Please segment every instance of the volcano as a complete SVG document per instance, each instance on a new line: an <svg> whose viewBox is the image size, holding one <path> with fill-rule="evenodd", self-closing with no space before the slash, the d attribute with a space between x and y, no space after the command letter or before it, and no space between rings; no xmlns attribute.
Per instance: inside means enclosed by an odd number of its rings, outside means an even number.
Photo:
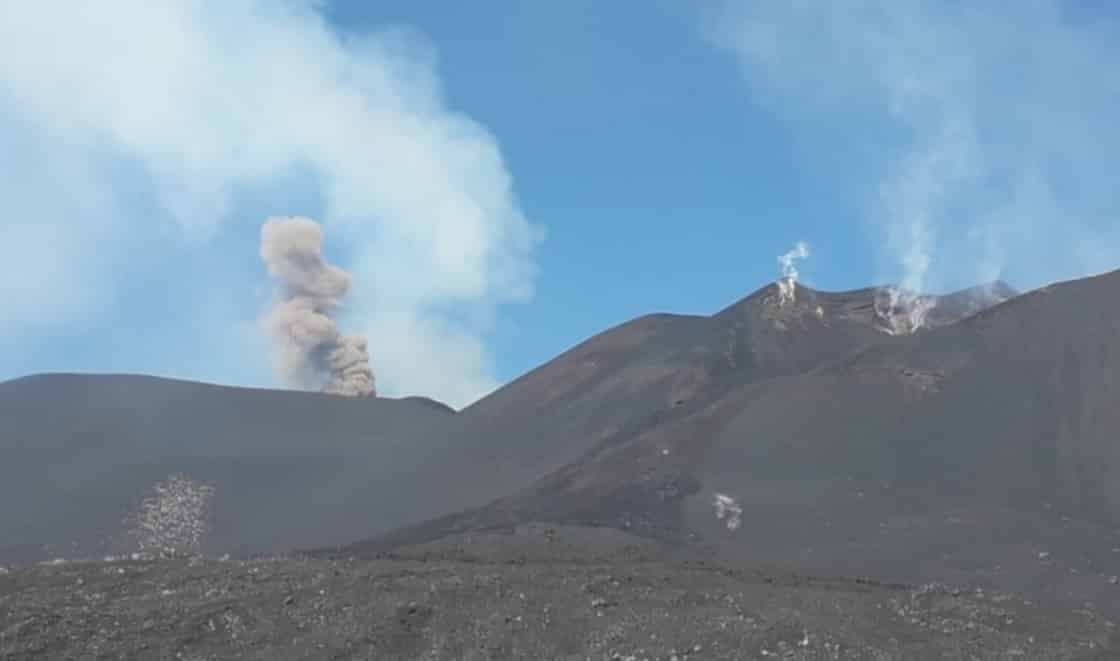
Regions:
<svg viewBox="0 0 1120 661"><path fill-rule="evenodd" d="M470 554L472 539L551 527L616 529L696 558L746 566L779 566L826 575L860 575L887 581L962 582L1068 600L1091 600L1120 613L1114 577L1120 573L1120 492L1111 476L1118 464L1120 322L1111 304L1120 292L1120 271L1019 294L1000 282L923 300L922 324L903 329L892 316L910 312L883 305L885 287L825 293L797 285L790 299L770 284L711 316L647 315L593 337L461 411L418 398L353 400L319 394L226 388L142 377L45 375L0 384L0 435L8 461L0 469L7 562L111 545L121 516L155 481L175 471L217 486L209 553L266 553L301 547L316 556L354 557L437 548Z"/></svg>
<svg viewBox="0 0 1120 661"><path fill-rule="evenodd" d="M41 375L0 384L0 619L23 623L0 639L0 651L30 658L43 650L82 652L90 631L111 620L120 634L106 645L124 658L156 649L245 658L302 658L331 648L345 658L461 658L483 648L490 658L581 656L601 626L615 646L722 659L803 651L815 658L926 658L1003 658L1014 649L1043 658L1113 658L1120 643L1112 624L1120 611L1120 443L1120 314L1120 271L1019 293L998 282L942 296L898 296L882 286L840 293L769 285L711 316L648 315L600 333L459 412L428 399L345 398L324 394L231 388L139 376ZM168 475L182 475L215 489L203 553L269 556L248 561L120 561L43 564L11 572L2 564L128 551L121 518ZM513 614L470 628L462 618L503 609ZM68 614L50 626L30 624L49 611ZM153 606L174 636L150 628Z"/></svg>
<svg viewBox="0 0 1120 661"><path fill-rule="evenodd" d="M22 378L0 384L0 544L0 564L29 562L57 557L98 557L128 550L125 520L160 481L179 474L216 489L207 549L216 553L255 553L295 546L353 539L355 521L346 519L349 480L364 482L383 469L390 456L408 454L397 445L455 412L430 399L357 399L310 393L225 387L144 376L53 374Z"/></svg>
<svg viewBox="0 0 1120 661"><path fill-rule="evenodd" d="M612 527L706 553L722 562L792 566L807 571L873 576L880 579L964 582L1052 598L1106 604L1110 612L1120 613L1115 577L1120 571L1120 488L1112 477L1120 467L1120 318L1113 303L1120 294L1120 271L1016 295L1001 282L935 299L926 324L906 334L889 333L876 299L881 289L828 294L799 287L793 304L780 305L775 287L765 288L709 318L658 316L636 320L600 335L463 412L473 422L471 441L490 433L504 489L517 482L507 477L541 471L541 478L491 502L371 538L340 550L357 555L437 542L454 544L480 531L513 531L530 522ZM523 423L502 411L519 410Z"/></svg>
<svg viewBox="0 0 1120 661"><path fill-rule="evenodd" d="M0 449L9 460L0 465L0 522L8 532L0 544L0 562L25 562L53 557L103 555L127 548L121 522L157 482L177 473L217 488L206 549L213 553L247 554L347 542L493 501L530 486L546 475L587 460L588 453L672 428L717 393L800 374L866 346L891 340L876 300L881 288L832 295L798 287L793 301L783 303L776 286L769 286L710 317L652 314L615 327L583 343L459 413L425 398L352 400L313 393L231 388L133 375L36 375L0 384ZM1015 294L1004 284L996 283L937 298L930 325L944 325Z"/></svg>

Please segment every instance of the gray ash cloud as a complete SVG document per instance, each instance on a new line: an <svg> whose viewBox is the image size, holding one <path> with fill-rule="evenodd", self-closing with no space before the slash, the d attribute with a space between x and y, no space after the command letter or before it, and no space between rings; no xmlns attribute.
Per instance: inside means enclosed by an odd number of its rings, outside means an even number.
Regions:
<svg viewBox="0 0 1120 661"><path fill-rule="evenodd" d="M346 271L325 261L322 252L323 234L319 223L307 217L272 217L261 228L260 254L271 276L281 282L280 294L265 320L266 327L274 342L275 365L280 375L290 386L349 396L372 396L376 394L374 373L370 365L367 340L362 336L343 336L333 315L350 288L351 277Z"/></svg>

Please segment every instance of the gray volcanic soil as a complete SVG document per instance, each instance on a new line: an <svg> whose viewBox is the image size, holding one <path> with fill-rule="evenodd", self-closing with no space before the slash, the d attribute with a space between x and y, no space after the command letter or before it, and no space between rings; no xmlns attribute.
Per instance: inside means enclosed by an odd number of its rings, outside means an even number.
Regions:
<svg viewBox="0 0 1120 661"><path fill-rule="evenodd" d="M776 287L770 286L709 317L657 314L644 316L598 334L445 420L416 440L429 461L416 463L415 483L454 493L463 508L487 504L533 484L545 475L579 465L601 448L614 446L628 439L669 430L680 416L727 389L798 375L865 347L893 339L880 329L882 320L874 311L878 289L826 294L798 287L798 306L775 309ZM413 486L395 500L411 504L391 509L384 503L371 504L369 530L371 534L419 523L447 512ZM941 297L944 303L935 316L938 324L951 323L1013 295L1007 285L996 283Z"/></svg>
<svg viewBox="0 0 1120 661"><path fill-rule="evenodd" d="M411 436L431 428L440 418L453 417L453 410L427 399L355 399L311 393L234 388L132 375L40 375L0 383L0 560L0 564L112 554L131 549L124 520L157 483L175 472L216 488L206 550L213 553L249 553L353 539L356 530L365 530L366 513L352 510L356 491L374 481L385 494L404 477L386 466L393 460L407 466Z"/></svg>
<svg viewBox="0 0 1120 661"><path fill-rule="evenodd" d="M38 457L34 441L15 445L50 469L52 459L84 481L70 498L107 488L145 443L165 449L159 433L115 447L112 433L152 419L187 452L151 475L182 465L200 428L224 435L203 454L250 467L215 496L219 549L320 548L282 560L38 565L0 577L1 652L41 649L63 656L102 644L105 656L208 658L621 658L670 658L700 644L691 658L1117 658L1110 619L1120 616L1120 468L1120 322L1120 272L1053 286L1018 297L999 284L940 298L925 329L911 335L890 335L877 289L827 294L798 287L795 303L779 304L776 287L767 287L709 318L653 314L599 334L457 414L419 401L349 401L292 394L284 465L303 475L321 456L316 425L332 424L325 448L345 447L314 479L295 479L291 497L273 459L274 405L232 409L207 428L228 392L200 407L192 389L169 400L158 383L149 395L182 404L178 416L108 397L86 411L48 387L0 384L0 406L25 413L17 427L0 419L0 443L46 436L55 455ZM71 534L83 515L24 474L22 486L42 511L13 503L29 534ZM87 442L102 450L100 471L86 471L66 453ZM75 435L109 408L117 426ZM236 391L246 399L276 397L260 391Z"/></svg>
<svg viewBox="0 0 1120 661"><path fill-rule="evenodd" d="M233 388L131 375L40 375L0 383L0 553L0 563L21 563L61 557L97 557L129 550L124 521L160 481L175 473L215 487L211 523L203 550L211 554L265 553L348 542L421 522L461 508L481 506L531 485L542 476L578 461L598 445L653 429L672 419L677 408L715 389L798 374L889 337L876 328L875 289L829 295L799 289L800 306L776 311L767 303L774 290L772 286L713 316L650 315L613 328L585 342L458 413L430 399L353 399L310 393ZM944 297L937 323L946 323L1011 294L999 284ZM828 321L811 333L803 332L807 305L820 306Z"/></svg>
<svg viewBox="0 0 1120 661"><path fill-rule="evenodd" d="M1120 271L1045 288L911 335L891 336L876 330L870 291L828 294L799 289L796 305L778 306L775 288L763 290L709 319L707 335L674 358L695 367L696 387L647 416L617 430L580 457L521 490L488 504L387 533L331 552L364 555L471 531L508 529L531 521L611 526L693 547L735 567L775 562L800 571L833 575L867 575L881 580L961 582L1020 593L1071 609L1088 602L1120 618L1120 482L1113 477L1120 469L1120 331Z"/></svg>
<svg viewBox="0 0 1120 661"><path fill-rule="evenodd" d="M7 659L180 659L184 661L227 659L555 659L559 660L840 659L1113 659L1120 645L1112 624L1090 610L1048 610L993 591L963 591L940 585L910 586L814 578L787 573L733 570L668 557L655 543L608 529L527 527L503 534L481 534L407 550L392 557L341 560L290 558L244 561L182 560L44 564L0 575L0 657Z"/></svg>

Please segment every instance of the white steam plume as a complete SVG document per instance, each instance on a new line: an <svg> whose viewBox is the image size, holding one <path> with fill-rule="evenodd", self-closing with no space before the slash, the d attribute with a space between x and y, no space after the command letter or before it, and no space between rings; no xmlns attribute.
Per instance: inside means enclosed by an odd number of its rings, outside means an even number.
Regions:
<svg viewBox="0 0 1120 661"><path fill-rule="evenodd" d="M937 299L932 296L922 294L913 290L907 290L893 285L880 288L876 293L874 300L874 309L881 323L880 329L891 335L900 335L913 333L925 327L929 313L936 307Z"/></svg>
<svg viewBox="0 0 1120 661"><path fill-rule="evenodd" d="M256 273L245 267L243 241L265 216L289 211L314 217L345 247L354 280L364 284L347 298L347 319L378 343L378 391L391 395L422 393L461 407L498 385L487 339L501 305L532 298L538 230L522 215L509 169L492 133L448 103L442 92L435 49L422 36L396 25L338 30L322 0L108 0L98 2L40 1L0 3L0 197L5 200L5 264L18 278L0 278L7 314L0 315L0 334L18 345L72 332L129 331L122 316L166 298L166 281L192 304L177 307L161 329L145 328L138 340L159 337L162 348L174 340L176 351L122 353L111 368L265 385L271 379L253 351L237 350L230 338L247 322ZM361 351L353 345L333 358L347 364ZM133 286L141 272L152 287ZM0 352L0 364L18 352Z"/></svg>
<svg viewBox="0 0 1120 661"><path fill-rule="evenodd" d="M340 335L332 314L350 287L351 278L345 271L324 261L322 253L322 229L314 220L303 217L275 217L267 220L261 228L260 255L270 274L281 282L281 296L267 316L266 325L275 343L276 367L288 385L304 388L322 387L325 392L350 396L370 396L375 394L374 374L370 366L366 338Z"/></svg>
<svg viewBox="0 0 1120 661"><path fill-rule="evenodd" d="M1104 9L1074 8L1058 0L1029 0L1010 13L997 3L946 3L933 0L721 0L709 17L707 38L736 56L754 100L797 127L812 152L806 155L815 180L840 200L849 195L852 208L871 220L884 271L876 275L898 285L882 293L892 309L905 311L906 327L920 326L927 301L917 293L974 284L976 280L1009 277L1025 287L1114 268L1120 257L1120 206L1110 174L1120 143L1114 118L1120 114L1120 40L1114 39L1120 20Z"/></svg>
<svg viewBox="0 0 1120 661"><path fill-rule="evenodd" d="M783 304L794 301L796 294L796 286L799 276L799 272L796 265L796 261L808 258L811 254L808 245L803 241L798 241L792 249L777 258L781 268L781 276L777 282L779 290L779 303Z"/></svg>

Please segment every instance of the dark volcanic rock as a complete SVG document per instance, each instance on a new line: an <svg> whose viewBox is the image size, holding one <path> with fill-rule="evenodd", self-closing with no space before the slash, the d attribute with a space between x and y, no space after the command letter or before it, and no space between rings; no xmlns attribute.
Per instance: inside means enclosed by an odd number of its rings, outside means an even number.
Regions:
<svg viewBox="0 0 1120 661"><path fill-rule="evenodd" d="M102 654L116 658L545 658L1060 659L1116 658L1109 617L1120 617L1120 488L1111 476L1120 468L1120 319L1120 272L1016 295L1000 283L939 298L918 331L904 335L884 315L881 288L829 294L798 287L791 302L769 286L710 317L650 315L600 334L459 413L422 400L358 401L289 394L282 432L261 422L278 402L233 401L225 391L204 406L186 395L154 401L106 395L49 399L52 391L0 384L0 411L23 411L21 430L50 431L0 439L79 486L49 503L41 532L80 521L77 493L95 495L134 470L106 459L147 443L174 458L152 476L202 453L191 469L246 464L269 478L225 477L239 509L227 511L226 532L245 521L274 531L322 516L288 537L258 537L262 548L283 544L327 549L280 561L39 565L0 576L0 652L13 656ZM10 470L11 494L47 498L30 471ZM317 425L338 460L316 465L306 448ZM124 434L130 444L113 445L131 424L155 434ZM65 403L51 420L44 401ZM804 576L870 576L866 579L809 579ZM10 512L31 512L33 506L12 503ZM74 409L86 397L98 406Z"/></svg>
<svg viewBox="0 0 1120 661"><path fill-rule="evenodd" d="M353 510L355 492L365 488L367 499L392 493L392 475L400 482L406 478L386 469L392 458L406 464L410 439L453 412L430 400L355 399L312 393L232 388L139 376L42 375L0 383L0 563L101 555L122 551L123 520L158 482L177 472L216 488L206 549L215 552L257 552L353 538L355 529L363 530L366 513Z"/></svg>
<svg viewBox="0 0 1120 661"><path fill-rule="evenodd" d="M794 301L781 303L777 286L769 285L710 317L657 314L641 317L593 337L444 421L422 440L430 460L415 477L420 484L435 482L453 487L462 507L478 506L527 487L542 476L557 471L571 472L575 463L586 465L590 453L627 444L628 439L677 427L678 421L711 402L713 393L802 373L846 356L860 348L891 340L875 308L880 289L825 294L797 286ZM1010 294L1006 286L998 284L948 295L939 322L956 321ZM421 522L415 512L390 512L383 508L371 511L371 525L382 530ZM647 488L642 484L618 484L622 491ZM412 494L409 503L427 502L422 494ZM429 516L447 512L432 504Z"/></svg>
<svg viewBox="0 0 1120 661"><path fill-rule="evenodd" d="M777 563L831 575L854 574L909 581L948 580L1022 592L1071 607L1090 602L1120 616L1120 593L1111 577L1120 575L1120 483L1111 477L1120 467L1120 311L1113 305L1120 295L1120 272L1044 288L977 312L976 291L949 296L934 327L907 335L888 335L877 328L873 289L836 295L799 290L795 304L775 305L776 292L766 289L705 321L686 347L664 360L705 375L688 396L654 407L528 487L487 504L348 547L344 552L360 553L418 543L472 530L506 529L531 521L608 525L703 549L728 563ZM994 303L1010 293L998 287L987 287Z"/></svg>
<svg viewBox="0 0 1120 661"><path fill-rule="evenodd" d="M1117 651L1112 625L1090 610L1049 610L996 591L964 591L941 585L905 586L862 580L830 580L785 573L733 570L704 563L675 561L626 554L628 546L656 555L651 543L607 531L564 528L514 531L500 539L451 540L398 557L364 560L265 559L250 561L105 562L48 564L0 575L0 657L12 660L49 658L176 659L410 659L467 661L484 659L635 660L766 659L843 660L888 659L1105 659Z"/></svg>
<svg viewBox="0 0 1120 661"><path fill-rule="evenodd" d="M533 485L542 476L560 471L528 509L556 519L593 519L597 505L609 504L619 525L645 526L658 535L679 524L660 495L640 513L641 504L666 488L699 491L699 483L678 467L595 487L579 503L558 497L581 482L567 479L596 464L595 448L626 448L632 439L668 433L709 403L715 393L805 372L863 347L892 339L880 330L874 307L877 290L829 294L798 287L794 301L781 304L775 286L768 286L709 318L651 314L596 336L460 412L423 398L354 400L318 394L227 388L145 377L54 375L31 377L0 384L0 450L7 460L0 466L0 562L98 555L124 550L121 521L157 482L175 473L214 487L212 526L203 548L211 552L254 553L345 542L487 503ZM974 308L956 303L944 307L948 315L969 313ZM975 301L965 292L945 299Z"/></svg>

